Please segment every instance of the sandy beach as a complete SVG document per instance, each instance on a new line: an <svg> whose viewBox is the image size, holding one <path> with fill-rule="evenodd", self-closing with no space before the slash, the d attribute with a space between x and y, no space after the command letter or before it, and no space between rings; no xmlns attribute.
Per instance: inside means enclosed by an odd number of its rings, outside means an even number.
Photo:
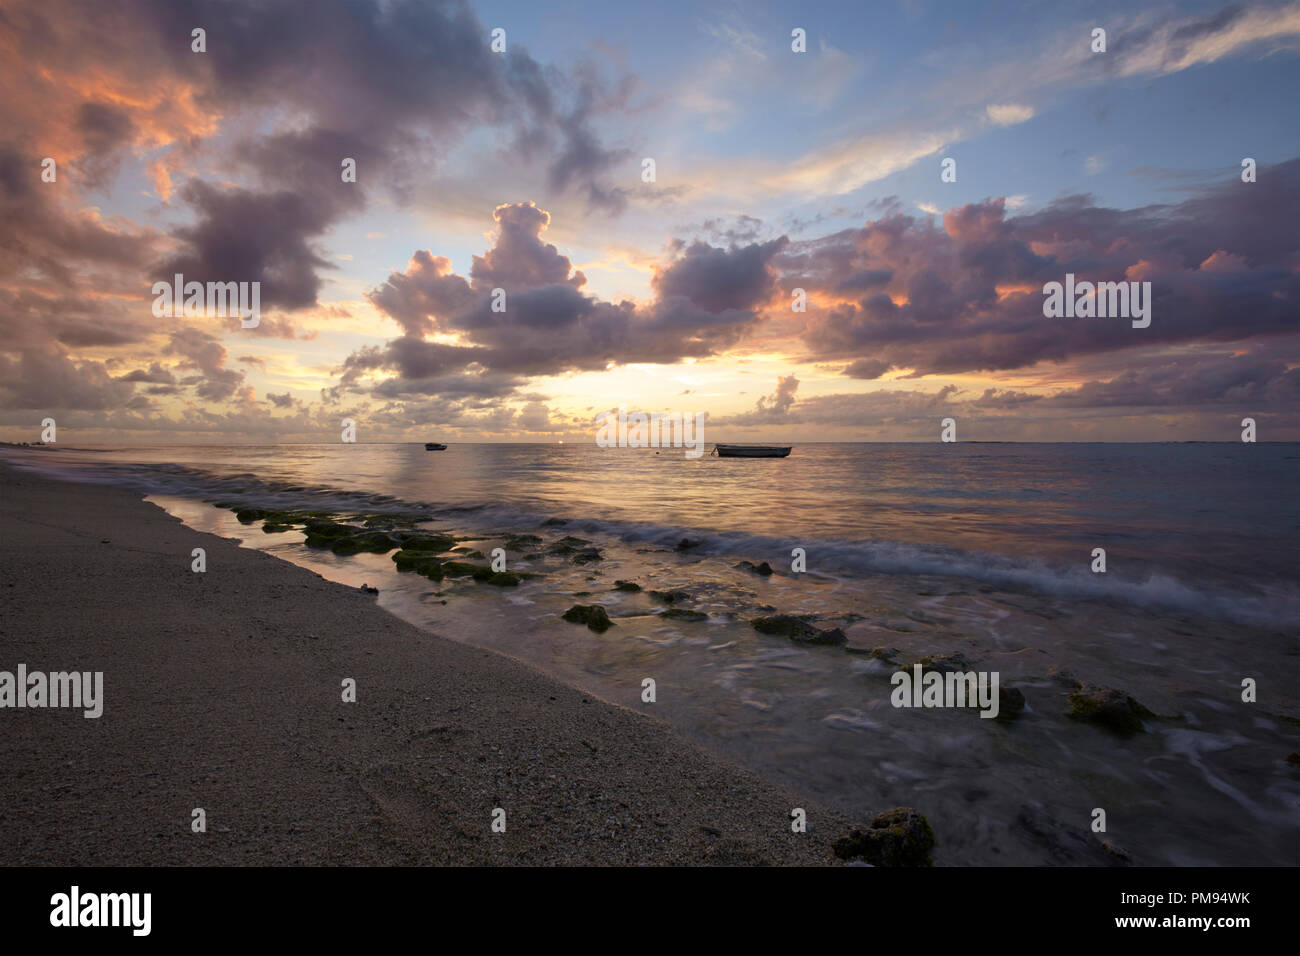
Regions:
<svg viewBox="0 0 1300 956"><path fill-rule="evenodd" d="M653 716L608 704L550 679L516 660L425 633L378 608L373 596L332 583L305 569L195 530L122 488L54 481L0 465L0 648L0 670L103 671L103 715L90 720L74 709L0 710L0 865L507 864L836 864L830 845L849 830L849 820L706 754ZM807 809L808 833L792 834L788 815L795 806ZM206 573L191 571L193 548L206 549ZM190 831L195 807L206 812L207 833ZM343 679L356 680L357 702L342 702ZM495 807L506 811L506 833L490 829Z"/></svg>

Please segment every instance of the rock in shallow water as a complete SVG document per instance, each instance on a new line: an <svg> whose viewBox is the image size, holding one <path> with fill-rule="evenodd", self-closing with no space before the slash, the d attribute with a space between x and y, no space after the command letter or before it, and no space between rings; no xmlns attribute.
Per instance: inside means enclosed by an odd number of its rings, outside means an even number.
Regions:
<svg viewBox="0 0 1300 956"><path fill-rule="evenodd" d="M658 615L663 619L696 622L707 620L708 615L698 611L681 608L669 608Z"/></svg>
<svg viewBox="0 0 1300 956"><path fill-rule="evenodd" d="M837 840L833 848L835 855L841 859L863 858L874 866L931 867L930 853L936 843L933 830L924 816L912 808L899 807L877 814L869 827L855 827L848 836Z"/></svg>
<svg viewBox="0 0 1300 956"><path fill-rule="evenodd" d="M776 615L756 618L749 623L761 633L786 637L801 643L832 645L839 646L847 643L847 636L838 628L823 630L800 618L788 615Z"/></svg>
<svg viewBox="0 0 1300 956"><path fill-rule="evenodd" d="M592 630L601 633L614 625L603 606L599 605L574 605L562 615L563 619L572 623L584 624Z"/></svg>
<svg viewBox="0 0 1300 956"><path fill-rule="evenodd" d="M747 560L742 560L734 568L747 571L764 576L771 576L774 572L770 565L766 560L757 565Z"/></svg>
<svg viewBox="0 0 1300 956"><path fill-rule="evenodd" d="M1157 716L1131 697L1115 689L1084 685L1068 694L1071 706L1068 717L1093 723L1119 735L1126 736L1144 731L1143 720Z"/></svg>

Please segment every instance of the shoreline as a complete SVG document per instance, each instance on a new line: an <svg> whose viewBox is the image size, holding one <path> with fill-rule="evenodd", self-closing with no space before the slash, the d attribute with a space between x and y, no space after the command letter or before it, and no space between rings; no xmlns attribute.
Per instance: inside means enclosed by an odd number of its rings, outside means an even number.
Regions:
<svg viewBox="0 0 1300 956"><path fill-rule="evenodd" d="M831 844L850 830L851 820L706 753L659 719L591 697L513 658L429 634L376 606L375 599L272 556L193 530L129 490L48 478L0 464L0 513L7 547L0 551L2 669L103 671L103 716L91 720L72 710L1 709L4 774L0 786L0 865L493 864L558 865L837 864ZM791 833L792 808L807 810L808 833ZM191 810L206 812L207 833L191 833ZM357 703L342 702L342 679L356 680ZM195 547L206 549L206 573L190 571ZM506 833L492 833L492 813L506 810Z"/></svg>

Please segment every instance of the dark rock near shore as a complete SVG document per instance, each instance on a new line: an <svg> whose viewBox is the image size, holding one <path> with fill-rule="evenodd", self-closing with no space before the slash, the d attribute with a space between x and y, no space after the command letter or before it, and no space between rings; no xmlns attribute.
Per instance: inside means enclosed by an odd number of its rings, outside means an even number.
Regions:
<svg viewBox="0 0 1300 956"><path fill-rule="evenodd" d="M1143 720L1154 717L1154 713L1123 692L1114 689L1083 685L1068 695L1071 706L1068 717L1089 722L1122 736L1127 736L1144 731Z"/></svg>
<svg viewBox="0 0 1300 956"><path fill-rule="evenodd" d="M529 534L509 535L504 541L504 546L507 550L520 551L529 550L538 547L542 544L543 539L538 536Z"/></svg>
<svg viewBox="0 0 1300 956"><path fill-rule="evenodd" d="M670 590L666 591L658 590L650 590L649 594L651 598L662 603L671 604L687 599L690 595L686 592L681 590Z"/></svg>
<svg viewBox="0 0 1300 956"><path fill-rule="evenodd" d="M915 867L927 867L932 865L930 854L935 844L934 832L925 817L914 809L899 807L877 814L869 827L855 827L848 836L837 840L832 849L839 859L862 858L874 866Z"/></svg>
<svg viewBox="0 0 1300 956"><path fill-rule="evenodd" d="M1023 692L1014 687L1000 685L998 689L999 705L998 718L1005 718L1012 717L1024 710L1026 701Z"/></svg>
<svg viewBox="0 0 1300 956"><path fill-rule="evenodd" d="M747 571L764 576L769 576L773 574L773 570L768 562L764 561L756 565L748 560L742 560L734 568Z"/></svg>
<svg viewBox="0 0 1300 956"><path fill-rule="evenodd" d="M761 633L786 637L802 643L832 645L839 646L847 643L847 636L838 628L823 630L800 618L788 615L776 615L751 619L751 625Z"/></svg>
<svg viewBox="0 0 1300 956"><path fill-rule="evenodd" d="M664 619L695 622L707 620L708 615L702 612L681 608L670 608L660 613L659 616Z"/></svg>
<svg viewBox="0 0 1300 956"><path fill-rule="evenodd" d="M902 666L909 671L917 664L921 665L923 671L938 671L942 673L959 673L971 670L972 664L963 655L956 653L951 654L931 654Z"/></svg>
<svg viewBox="0 0 1300 956"><path fill-rule="evenodd" d="M690 550L697 547L703 543L702 539L686 538L684 537L678 541L675 547L676 551L683 551Z"/></svg>
<svg viewBox="0 0 1300 956"><path fill-rule="evenodd" d="M587 551L595 551L590 542L584 539L573 536L565 536L552 543L548 550L548 554L563 556L575 555Z"/></svg>
<svg viewBox="0 0 1300 956"><path fill-rule="evenodd" d="M333 538L330 546L332 551L337 554L346 556L364 552L382 554L387 553L397 547L396 543L388 534L381 532L365 532L360 534Z"/></svg>
<svg viewBox="0 0 1300 956"><path fill-rule="evenodd" d="M435 581L441 581L444 577L441 561L427 552L403 550L399 550L391 556L399 572L406 572L413 571Z"/></svg>
<svg viewBox="0 0 1300 956"><path fill-rule="evenodd" d="M603 555L597 548L591 547L587 547L579 550L571 556L571 561L575 564L582 565L597 562L603 560Z"/></svg>
<svg viewBox="0 0 1300 956"><path fill-rule="evenodd" d="M417 532L399 535L403 551L419 551L435 553L447 552L454 546L456 539L450 535Z"/></svg>
<svg viewBox="0 0 1300 956"><path fill-rule="evenodd" d="M574 623L584 624L592 630L601 633L614 625L603 606L599 605L574 605L562 615L564 620Z"/></svg>
<svg viewBox="0 0 1300 956"><path fill-rule="evenodd" d="M441 570L446 577L472 577L475 581L492 584L498 586L517 586L522 576L515 572L494 572L491 567L458 561L447 561L442 563Z"/></svg>
<svg viewBox="0 0 1300 956"><path fill-rule="evenodd" d="M631 593L640 592L642 589L640 585L634 582L620 580L616 580L614 584L613 590Z"/></svg>
<svg viewBox="0 0 1300 956"><path fill-rule="evenodd" d="M327 519L311 519L305 522L306 542L307 546L317 548L330 547L336 539L358 534L364 532L361 528L343 524Z"/></svg>

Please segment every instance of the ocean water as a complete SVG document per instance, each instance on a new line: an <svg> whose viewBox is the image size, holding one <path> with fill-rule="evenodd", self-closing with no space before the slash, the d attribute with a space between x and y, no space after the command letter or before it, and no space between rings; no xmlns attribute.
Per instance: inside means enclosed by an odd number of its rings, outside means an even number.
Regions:
<svg viewBox="0 0 1300 956"><path fill-rule="evenodd" d="M1289 444L810 444L776 460L686 458L680 450L622 450L587 446L479 444L426 453L421 445L307 445L1 450L5 460L46 472L132 487L198 529L232 537L345 583L380 587L380 605L436 634L511 654L603 698L664 718L705 747L807 796L868 818L878 810L905 804L926 813L937 833L939 864L1094 864L1114 858L1097 848L1102 839L1120 847L1138 864L1295 864L1300 862L1300 768L1284 759L1300 747L1300 446ZM510 553L511 568L536 573L516 589L397 573L387 555L341 556L305 547L300 532L266 533L214 502L359 513L416 512L426 527L452 531L486 554L510 533L536 534L545 542L534 554ZM973 710L896 708L890 703L892 666L866 652L887 647L894 662L951 654L1023 691L1028 707L1012 720L981 720ZM1070 678L1125 691L1156 714L1143 733L1124 738L1067 717ZM773 613L802 615L847 634L849 647L817 647L755 632L748 620ZM572 603L603 604L616 626L600 635L559 618ZM602 560L580 566L545 546L568 534L599 548ZM684 591L676 604L707 615L700 621L667 620L651 589ZM775 574L760 577L737 564L769 561ZM1094 808L1106 809L1107 833L1091 831ZM642 680L655 679L657 701L641 702ZM1246 677L1259 685L1254 704L1240 699ZM1091 571L1095 548L1106 549L1106 573ZM612 590L616 579L638 582L641 594ZM806 572L792 571L792 550L806 554Z"/></svg>

